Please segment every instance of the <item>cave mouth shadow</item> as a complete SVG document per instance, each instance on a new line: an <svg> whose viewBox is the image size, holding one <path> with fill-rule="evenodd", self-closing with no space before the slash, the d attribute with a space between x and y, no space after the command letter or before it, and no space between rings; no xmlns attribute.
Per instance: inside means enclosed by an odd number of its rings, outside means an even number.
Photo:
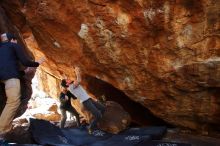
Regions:
<svg viewBox="0 0 220 146"><path fill-rule="evenodd" d="M114 101L118 103L130 114L132 121L130 126L132 127L151 126L166 126L170 128L174 128L174 126L169 124L161 119L155 116L145 107L139 103L136 102L130 99L125 93L106 82L97 78L87 75L86 74L84 79L87 81L87 90L91 93L97 98L99 98L104 95L108 101Z"/></svg>

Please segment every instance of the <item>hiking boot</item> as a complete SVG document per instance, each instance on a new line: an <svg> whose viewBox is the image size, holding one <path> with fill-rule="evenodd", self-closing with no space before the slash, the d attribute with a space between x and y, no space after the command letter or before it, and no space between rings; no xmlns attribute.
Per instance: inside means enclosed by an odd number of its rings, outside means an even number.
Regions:
<svg viewBox="0 0 220 146"><path fill-rule="evenodd" d="M0 146L9 146L9 143L5 140L0 140Z"/></svg>
<svg viewBox="0 0 220 146"><path fill-rule="evenodd" d="M90 136L93 132L94 131L90 128L88 128L88 134L90 134Z"/></svg>
<svg viewBox="0 0 220 146"><path fill-rule="evenodd" d="M3 141L4 139L4 135L2 134L0 134L0 141Z"/></svg>
<svg viewBox="0 0 220 146"><path fill-rule="evenodd" d="M76 121L76 126L79 127L81 126L81 123L78 121Z"/></svg>
<svg viewBox="0 0 220 146"><path fill-rule="evenodd" d="M6 133L0 133L0 140L4 140L5 138Z"/></svg>
<svg viewBox="0 0 220 146"><path fill-rule="evenodd" d="M0 146L9 146L9 145L6 140L5 137L5 133L0 133Z"/></svg>

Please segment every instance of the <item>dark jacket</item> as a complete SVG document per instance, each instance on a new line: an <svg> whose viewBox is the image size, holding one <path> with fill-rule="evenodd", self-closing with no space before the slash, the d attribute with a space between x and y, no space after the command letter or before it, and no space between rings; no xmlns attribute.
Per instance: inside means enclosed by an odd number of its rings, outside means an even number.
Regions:
<svg viewBox="0 0 220 146"><path fill-rule="evenodd" d="M66 94L62 92L60 94L60 98L59 96L60 102L60 108L65 109L67 109L71 107L71 98L74 99L78 99L69 91L68 90ZM69 97L68 98L68 100L65 100L65 96Z"/></svg>
<svg viewBox="0 0 220 146"><path fill-rule="evenodd" d="M20 61L24 66L33 67L38 67L40 63L32 61L27 55L24 50L21 46L15 43L7 42L0 44L0 80L6 80L12 78L18 78L20 77L19 72L19 67L18 62Z"/></svg>

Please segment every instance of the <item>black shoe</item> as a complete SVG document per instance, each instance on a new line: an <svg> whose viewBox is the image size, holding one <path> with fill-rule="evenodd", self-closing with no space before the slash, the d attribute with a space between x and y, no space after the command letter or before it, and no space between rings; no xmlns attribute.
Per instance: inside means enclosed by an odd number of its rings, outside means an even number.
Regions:
<svg viewBox="0 0 220 146"><path fill-rule="evenodd" d="M0 146L8 146L9 145L6 140L6 134L4 133L5 134L0 134Z"/></svg>
<svg viewBox="0 0 220 146"><path fill-rule="evenodd" d="M9 146L9 144L6 140L0 139L0 146Z"/></svg>
<svg viewBox="0 0 220 146"><path fill-rule="evenodd" d="M77 127L81 127L81 124L77 122L76 126L77 124Z"/></svg>
<svg viewBox="0 0 220 146"><path fill-rule="evenodd" d="M92 135L91 134L93 133L93 129L92 128L88 128L88 134Z"/></svg>

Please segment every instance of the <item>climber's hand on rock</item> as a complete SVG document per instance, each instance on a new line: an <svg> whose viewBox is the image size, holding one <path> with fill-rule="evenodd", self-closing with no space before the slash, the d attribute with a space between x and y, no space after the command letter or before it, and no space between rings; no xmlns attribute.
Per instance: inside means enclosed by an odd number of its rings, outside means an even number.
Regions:
<svg viewBox="0 0 220 146"><path fill-rule="evenodd" d="M41 64L46 61L46 58L45 57L42 57L37 61L40 65Z"/></svg>

